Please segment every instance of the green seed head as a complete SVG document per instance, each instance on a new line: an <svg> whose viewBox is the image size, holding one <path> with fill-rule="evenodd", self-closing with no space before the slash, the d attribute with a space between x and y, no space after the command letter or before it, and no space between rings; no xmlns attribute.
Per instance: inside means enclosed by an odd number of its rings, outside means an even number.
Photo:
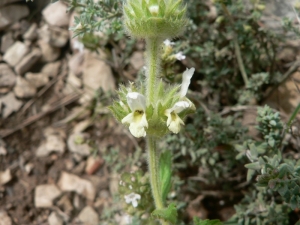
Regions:
<svg viewBox="0 0 300 225"><path fill-rule="evenodd" d="M184 28L187 23L186 14L186 7L182 5L182 0L126 0L128 1L124 4L123 11L125 19L124 23L126 28L127 32L131 35L138 38L155 38L155 37L164 39L173 37L178 36L183 32Z"/></svg>

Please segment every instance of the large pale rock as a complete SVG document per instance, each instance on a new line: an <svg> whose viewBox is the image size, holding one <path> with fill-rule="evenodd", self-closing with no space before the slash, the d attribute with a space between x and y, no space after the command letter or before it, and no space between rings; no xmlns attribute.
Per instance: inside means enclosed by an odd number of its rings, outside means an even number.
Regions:
<svg viewBox="0 0 300 225"><path fill-rule="evenodd" d="M77 76L79 76L82 72L83 63L84 59L84 54L80 52L77 53L73 55L72 55L68 61L68 66L71 72L75 74Z"/></svg>
<svg viewBox="0 0 300 225"><path fill-rule="evenodd" d="M78 217L80 221L86 225L98 225L99 223L99 217L95 210L90 206L86 206L80 213Z"/></svg>
<svg viewBox="0 0 300 225"><path fill-rule="evenodd" d="M41 60L44 62L52 62L56 60L60 56L61 50L58 48L52 46L47 42L43 40L39 40L38 43L39 46L41 50L42 54Z"/></svg>
<svg viewBox="0 0 300 225"><path fill-rule="evenodd" d="M17 78L16 86L15 84L14 91L15 95L20 98L26 98L33 97L36 93L37 92L36 88L25 79L19 76Z"/></svg>
<svg viewBox="0 0 300 225"><path fill-rule="evenodd" d="M3 113L2 111L2 116L3 118L7 118L11 113L18 111L23 104L23 102L16 99L14 94L11 92L8 93L8 94L0 98L0 103L4 104Z"/></svg>
<svg viewBox="0 0 300 225"><path fill-rule="evenodd" d="M65 46L69 39L69 31L65 29L58 27L50 27L50 26L46 24L38 31L39 35L39 38L42 39L50 44L51 46L60 48Z"/></svg>
<svg viewBox="0 0 300 225"><path fill-rule="evenodd" d="M4 34L1 39L1 52L3 53L7 52L5 51L14 44L13 34L12 32L8 32Z"/></svg>
<svg viewBox="0 0 300 225"><path fill-rule="evenodd" d="M61 65L61 61L55 61L57 62L48 63L42 68L41 73L46 74L48 77L53 78L57 76L59 72Z"/></svg>
<svg viewBox="0 0 300 225"><path fill-rule="evenodd" d="M69 18L70 16L68 12L67 14L67 6L61 2L59 1L52 4L50 4L43 10L42 14L47 23L53 26L66 27L68 26L69 22Z"/></svg>
<svg viewBox="0 0 300 225"><path fill-rule="evenodd" d="M42 54L41 53L40 49L36 48L28 54L16 65L15 70L18 74L23 74L31 69L34 64L39 60Z"/></svg>
<svg viewBox="0 0 300 225"><path fill-rule="evenodd" d="M94 200L96 193L96 191L94 187L90 181L83 179L77 176L66 172L62 172L61 176L59 180L58 185L62 191L73 191L85 197L90 200Z"/></svg>
<svg viewBox="0 0 300 225"><path fill-rule="evenodd" d="M7 62L9 65L13 66L13 67L17 65L29 51L29 48L23 43L19 41L17 41L8 49L7 50L4 55L3 60Z"/></svg>
<svg viewBox="0 0 300 225"><path fill-rule="evenodd" d="M115 80L110 67L96 55L88 51L86 51L84 56L83 73L83 77L82 75L85 94L83 97L81 101L82 103L87 100L91 100L94 95L94 93L97 89L101 88L105 91L114 90L115 88Z"/></svg>
<svg viewBox="0 0 300 225"><path fill-rule="evenodd" d="M35 87L37 88L41 87L45 85L49 82L49 77L46 75L42 73L35 73L27 72L25 75L26 80Z"/></svg>
<svg viewBox="0 0 300 225"><path fill-rule="evenodd" d="M12 5L8 5L0 8L0 31L2 30L9 25L29 15L29 10L26 4L12 4ZM2 0L0 1L0 2L4 1ZM1 4L3 3L0 3Z"/></svg>
<svg viewBox="0 0 300 225"><path fill-rule="evenodd" d="M32 23L31 25L24 34L23 37L25 40L29 40L31 41L36 39L37 37L37 25L36 23Z"/></svg>
<svg viewBox="0 0 300 225"><path fill-rule="evenodd" d="M1 209L0 214L0 225L12 225L12 221L10 217L9 216L6 211L2 211Z"/></svg>
<svg viewBox="0 0 300 225"><path fill-rule="evenodd" d="M55 185L51 184L43 184L45 185L40 185L35 188L35 197L34 201L35 203L35 207L41 208L45 208L53 206L53 200L59 196L60 196L61 192Z"/></svg>
<svg viewBox="0 0 300 225"><path fill-rule="evenodd" d="M82 80L73 73L71 72L70 71L67 77L65 88L64 87L63 93L67 95L68 94L74 93L74 92L78 91L78 90L82 85Z"/></svg>
<svg viewBox="0 0 300 225"><path fill-rule="evenodd" d="M0 64L0 88L3 87L10 87L14 86L16 82L16 78L17 78L15 74L12 70L7 64L1 63Z"/></svg>
<svg viewBox="0 0 300 225"><path fill-rule="evenodd" d="M67 141L67 144L69 151L85 156L87 156L90 154L90 150L91 148L86 142L86 136L82 133L74 133L70 135Z"/></svg>
<svg viewBox="0 0 300 225"><path fill-rule="evenodd" d="M59 215L58 217L57 213L53 212L49 215L48 220L49 225L62 225L64 224L63 220Z"/></svg>

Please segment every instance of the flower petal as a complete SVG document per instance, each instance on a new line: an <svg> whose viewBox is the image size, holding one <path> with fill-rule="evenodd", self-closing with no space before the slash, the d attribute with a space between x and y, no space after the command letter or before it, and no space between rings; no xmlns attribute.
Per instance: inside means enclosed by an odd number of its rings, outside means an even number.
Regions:
<svg viewBox="0 0 300 225"><path fill-rule="evenodd" d="M134 120L134 113L130 113L125 117L123 118L121 122L124 124L125 123L129 123L129 124L133 122Z"/></svg>
<svg viewBox="0 0 300 225"><path fill-rule="evenodd" d="M181 129L181 125L184 125L184 123L179 116L175 113L173 113L172 117L173 117L168 127L170 131L176 134L179 133L180 129Z"/></svg>
<svg viewBox="0 0 300 225"><path fill-rule="evenodd" d="M186 101L180 101L174 104L174 105L170 110L176 113L179 113L186 109L190 107L190 104Z"/></svg>
<svg viewBox="0 0 300 225"><path fill-rule="evenodd" d="M131 110L131 111L142 110L140 111L145 111L146 107L146 101L145 97L141 94L137 92L131 92L129 93L128 93L126 97L127 97L127 102Z"/></svg>
<svg viewBox="0 0 300 225"><path fill-rule="evenodd" d="M190 69L186 69L186 70L183 74L182 79L182 83L180 93L180 97L183 98L187 93L188 88L190 84L190 81L194 73L195 69L196 68L192 68Z"/></svg>
<svg viewBox="0 0 300 225"><path fill-rule="evenodd" d="M185 54L184 56L182 52L179 52L175 54L175 58L180 61L184 60L186 58Z"/></svg>

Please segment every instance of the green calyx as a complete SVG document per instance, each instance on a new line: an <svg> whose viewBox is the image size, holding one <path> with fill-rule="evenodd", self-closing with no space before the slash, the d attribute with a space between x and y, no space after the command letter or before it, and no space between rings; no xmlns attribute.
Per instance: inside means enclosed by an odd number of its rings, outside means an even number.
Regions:
<svg viewBox="0 0 300 225"><path fill-rule="evenodd" d="M180 35L182 33L187 22L186 15L186 7L182 5L182 0L128 0L125 4L123 9L125 18L125 22L124 22L127 32L133 36L139 38L151 38L155 37L163 39L170 38Z"/></svg>

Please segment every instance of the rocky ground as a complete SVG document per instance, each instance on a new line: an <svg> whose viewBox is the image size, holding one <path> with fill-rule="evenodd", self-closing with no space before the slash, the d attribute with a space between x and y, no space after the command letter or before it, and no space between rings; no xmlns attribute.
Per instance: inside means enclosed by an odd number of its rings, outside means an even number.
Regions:
<svg viewBox="0 0 300 225"><path fill-rule="evenodd" d="M0 0L0 35L1 39L0 52L0 212L0 225L42 225L83 224L96 225L101 224L100 215L104 208L109 208L112 203L112 196L117 192L118 174L111 171L105 159L107 149L114 148L123 149L119 161L127 159L139 143L130 135L128 131L117 124L107 113L105 105L108 93L116 88L116 73L112 64L108 62L106 52L94 53L84 48L68 29L73 23L75 13L66 13L67 6L60 2L48 5L48 1L36 1L32 3L16 0ZM299 94L295 83L300 82L300 72L295 72L292 78L270 92L268 103L280 109L282 113L288 115L299 104ZM125 80L134 79L133 75L143 66L143 45L138 44L129 61L129 66L124 74ZM295 61L294 69L287 72L287 78L300 66L297 58L298 52L294 51L293 42L290 47L285 48L282 54L282 59L290 61ZM245 114L244 126L254 125L255 112L247 110ZM116 215L116 220L122 221L121 216Z"/></svg>
<svg viewBox="0 0 300 225"><path fill-rule="evenodd" d="M67 6L60 2L48 5L48 1L37 1L31 3L15 0L1 0L0 5L0 35L1 39L0 54L0 210L0 225L7 225L15 224L22 225L47 224L51 225L72 224L83 224L98 225L101 212L104 207L109 207L118 184L116 175L109 171L103 156L107 148L116 147L124 149L124 156L132 151L137 143L129 136L127 131L116 123L112 118L107 116L107 108L94 100L96 90L102 90L98 95L100 99L111 90L116 88L115 74L106 61L104 51L99 55L83 48L83 46L76 38L72 39L72 33L67 28L73 24L74 14L66 13ZM141 52L137 52L133 55L137 60L132 67L137 70L143 65Z"/></svg>

